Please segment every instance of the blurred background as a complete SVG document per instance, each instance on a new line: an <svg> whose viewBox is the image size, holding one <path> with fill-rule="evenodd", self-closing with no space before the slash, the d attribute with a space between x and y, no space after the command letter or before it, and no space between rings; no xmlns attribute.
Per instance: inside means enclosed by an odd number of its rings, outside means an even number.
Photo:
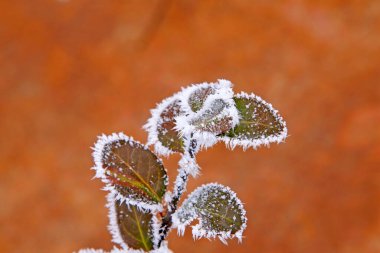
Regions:
<svg viewBox="0 0 380 253"><path fill-rule="evenodd" d="M290 135L284 144L244 152L238 148L232 152L220 144L200 154L198 159L203 175L190 181L189 191L203 183L215 181L230 186L245 204L248 214L248 225L242 245L233 240L226 247L218 241L199 240L194 242L188 228L184 237L177 237L175 230L169 236L169 245L176 253L205 252L286 252L363 253L380 252L380 1L372 0L269 1L265 0L142 1L134 0L19 0L11 1L1 0L0 5L0 194L0 252L72 252L84 247L112 249L111 238L106 227L108 223L104 192L99 181L93 179L91 148L98 134L122 131L145 143L147 135L141 128L150 115L149 110L160 101L188 84L225 78L233 81L235 91L253 92L272 103L287 121ZM178 155L169 160L164 160L172 180L175 176Z"/></svg>

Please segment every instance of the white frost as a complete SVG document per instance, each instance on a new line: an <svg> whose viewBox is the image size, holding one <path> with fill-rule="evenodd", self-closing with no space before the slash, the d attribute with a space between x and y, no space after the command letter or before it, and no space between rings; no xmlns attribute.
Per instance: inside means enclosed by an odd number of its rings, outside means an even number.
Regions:
<svg viewBox="0 0 380 253"><path fill-rule="evenodd" d="M199 173L200 168L195 159L196 158L192 158L188 155L183 155L180 160L179 163L180 169L184 170L186 172L194 177L196 177L200 174Z"/></svg>
<svg viewBox="0 0 380 253"><path fill-rule="evenodd" d="M165 99L157 105L155 109L151 110L151 116L143 128L148 132L148 138L147 145L154 145L155 151L159 154L165 156L172 154L174 152L166 147L159 141L158 134L158 127L162 120L161 115L168 106L177 100L180 102L181 114L175 118L175 123L176 125L174 129L180 133L180 136L189 139L190 135L197 141L201 148L206 148L215 144L218 140L215 133L198 129L191 123L197 120L201 120L203 116L212 111L217 101L223 101L225 105L224 109L212 120L219 120L230 116L232 126L235 126L239 120L239 115L233 100L233 96L232 83L227 80L220 79L214 83L208 83L194 84L184 88L179 92L170 97ZM213 93L208 95L202 107L199 111L195 112L190 108L189 99L194 92L204 88L213 88Z"/></svg>
<svg viewBox="0 0 380 253"><path fill-rule="evenodd" d="M106 206L109 210L108 216L109 218L109 224L108 228L112 236L112 241L122 247L124 251L119 252L127 252L136 253L143 252L145 251L130 249L127 245L122 238L120 230L117 221L117 215L115 205L115 201L117 201L116 197L114 192L110 192L107 197L107 204ZM154 213L151 221L152 235L153 236L152 241L155 248L158 243L160 239L159 230L161 226L160 221L156 218L156 213ZM167 242L162 242L160 248L149 252L156 253L160 253L171 252L167 247ZM147 211L146 209L141 211ZM123 204L125 203L120 203Z"/></svg>
<svg viewBox="0 0 380 253"><path fill-rule="evenodd" d="M87 248L86 249L82 249L77 252L78 253L107 253L103 250L101 249L97 249Z"/></svg>
<svg viewBox="0 0 380 253"><path fill-rule="evenodd" d="M192 85L182 90L180 97L181 99L181 106L184 111L183 115L176 117L176 130L180 132L184 136L188 136L193 135L192 138L195 139L202 149L214 145L217 141L216 133L200 130L191 123L197 120L201 120L204 116L212 111L216 105L216 101L223 101L224 105L225 105L223 109L213 120L218 120L227 117L231 118L232 127L238 123L239 119L239 115L234 103L233 96L232 83L227 80L220 79L215 83L205 83ZM204 102L202 107L199 111L195 112L191 109L189 102L190 96L196 91L205 88L209 88L210 86L214 91L214 93L209 95Z"/></svg>
<svg viewBox="0 0 380 253"><path fill-rule="evenodd" d="M117 221L117 215L115 205L116 197L116 193L111 191L107 196L107 202L106 206L109 210L108 216L109 220L109 222L108 229L111 234L113 242L120 245L123 249L128 249L128 246L127 246L122 238L120 230Z"/></svg>
<svg viewBox="0 0 380 253"><path fill-rule="evenodd" d="M146 253L146 252L141 250L127 249L121 249L114 247L109 253ZM150 253L174 253L168 248L168 244L165 240L165 243L164 241L159 249L152 250L148 252ZM86 249L82 249L77 252L79 253L108 253L108 252L101 249L95 249L90 248Z"/></svg>
<svg viewBox="0 0 380 253"><path fill-rule="evenodd" d="M98 141L95 144L93 150L93 157L95 165L92 169L96 171L95 178L99 178L107 185L103 189L111 192L115 194L116 199L129 205L134 205L138 207L138 208L158 211L162 211L162 205L153 202L149 203L144 202L131 198L129 198L119 193L107 178L106 175L106 171L103 166L102 160L105 150L104 151L105 145L117 141L123 140L131 145L136 144L142 145L147 151L149 149L144 145L139 142L134 140L133 137L129 137L124 134L120 132L121 133L114 133L110 135L102 135L98 137ZM165 185L169 184L168 183L168 178L169 177L165 176ZM162 163L162 162L158 157L158 162Z"/></svg>
<svg viewBox="0 0 380 253"><path fill-rule="evenodd" d="M172 96L165 99L160 103L156 105L156 108L151 110L151 116L143 127L143 129L147 131L148 135L147 145L150 146L150 145L154 145L154 149L156 153L163 156L167 156L175 152L166 147L159 141L158 136L158 125L162 122L161 115L166 108L175 101L181 99L181 92L178 92Z"/></svg>
<svg viewBox="0 0 380 253"><path fill-rule="evenodd" d="M218 137L218 140L224 141L228 148L233 149L237 146L241 146L245 150L251 147L255 149L262 145L269 146L270 143L279 143L284 142L287 136L287 130L286 123L283 119L279 114L277 110L274 109L272 105L253 93L249 94L242 92L234 96L238 98L243 98L255 100L264 105L281 125L283 126L283 130L279 133L275 135L272 135L267 137L263 136L260 138L255 139L251 139L245 138L246 139L238 138L231 138L227 136L222 137Z"/></svg>
<svg viewBox="0 0 380 253"><path fill-rule="evenodd" d="M241 243L243 231L246 229L247 223L246 212L241 201L232 190L228 187L215 183L210 183L199 187L190 194L188 198L184 201L182 205L174 214L172 218L173 222L173 228L177 228L178 235L183 235L186 227L195 219L199 219L199 224L192 226L192 231L194 239L198 239L203 237L208 238L218 238L224 243L226 243L226 239L234 238L235 236ZM204 220L200 216L200 212L204 212L201 210L197 210L196 204L199 199L199 197L205 194L207 195L207 191L217 190L221 192L228 193L231 198L230 199L235 201L241 214L242 224L240 228L236 233L232 234L231 231L219 231L215 229L205 229L203 225Z"/></svg>

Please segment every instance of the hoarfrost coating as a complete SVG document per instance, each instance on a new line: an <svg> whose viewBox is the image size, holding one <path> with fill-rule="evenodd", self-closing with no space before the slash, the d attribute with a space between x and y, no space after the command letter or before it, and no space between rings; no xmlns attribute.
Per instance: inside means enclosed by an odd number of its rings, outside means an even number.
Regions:
<svg viewBox="0 0 380 253"><path fill-rule="evenodd" d="M112 236L112 241L115 243L120 245L125 251L130 252L145 252L143 251L137 251L133 249L130 249L123 239L121 233L118 223L117 217L117 213L115 207L115 203L117 200L115 197L115 193L110 192L107 197L107 203L106 207L110 210L108 215L109 219L109 224L108 228ZM156 218L156 213L153 213L151 222L152 234L152 239L154 247L156 251L150 251L153 253L158 253L171 252L169 251L161 251L167 248L167 244L161 245L160 249L157 249L157 246L160 239L159 230L161 225L160 221ZM124 205L126 203L120 202L121 205ZM148 210L143 210L146 212Z"/></svg>
<svg viewBox="0 0 380 253"><path fill-rule="evenodd" d="M217 83L204 83L191 86L182 90L181 99L181 106L185 112L183 115L176 117L176 124L175 129L184 136L190 136L192 133L192 138L196 140L199 145L206 148L214 145L217 141L216 135L221 133L219 132L214 132L218 122L223 119L228 118L230 122L230 128L234 127L238 122L239 116L233 100L233 96L232 83L229 81L220 79ZM197 111L195 111L191 108L190 101L191 96L196 92L203 89L207 89L208 88L212 90L207 95L205 99L203 96L199 107ZM208 123L208 127L204 126Z"/></svg>
<svg viewBox="0 0 380 253"><path fill-rule="evenodd" d="M227 239L237 238L240 243L247 225L246 212L241 201L230 188L216 183L203 185L194 190L179 207L180 200L186 189L189 176L198 176L200 169L195 156L201 149L210 147L220 141L224 141L227 147L232 149L240 145L245 150L250 147L256 148L261 145L283 142L287 136L286 123L270 103L253 94L241 93L234 95L231 81L220 79L216 82L192 85L165 99L151 111L151 117L143 127L148 133L148 145L153 145L157 154L167 156L173 153L179 153L181 157L178 162L178 173L171 193L167 189L168 181L167 172L160 159L144 145L121 133L100 136L93 149L95 177L100 178L105 184L104 190L108 191L106 206L109 210L109 228L113 242L119 245L121 249L115 247L109 252L114 253L128 252L133 253L170 253L166 239L171 229L176 228L179 235L183 235L186 229L195 219L199 222L192 227L193 238L217 238L227 245ZM78 253L106 253L106 251L94 249L83 249Z"/></svg>
<svg viewBox="0 0 380 253"><path fill-rule="evenodd" d="M284 141L287 136L287 132L286 123L270 103L268 103L258 96L254 94L249 94L242 92L234 96L231 81L221 79L214 83L204 83L193 85L183 89L171 97L164 100L155 109L151 111L152 115L144 127L148 134L148 145L154 144L156 152L161 155L168 155L174 152L174 151L164 146L159 139L157 130L159 125L164 120L161 117L162 112L175 101L179 102L180 109L177 116L174 115L175 121L173 128L177 133L179 138L189 139L190 133L192 139L196 140L200 148L205 148L210 147L219 141L224 141L227 147L233 149L237 146L242 146L244 150L250 147L255 149L262 144L267 146L271 143L279 143ZM229 128L233 129L239 122L241 116L236 107L234 100L240 98L251 99L258 103L258 107L263 107L275 118L277 122L283 126L280 132L269 136L264 135L259 138L244 138L241 136L236 138L232 138L226 135L218 136L222 132L213 132L228 122L230 122ZM209 92L200 98L192 95L203 89L209 89ZM199 105L196 109L192 108L190 100ZM218 106L221 106L219 111L215 111ZM210 118L213 114L214 118ZM222 131L226 129L219 129Z"/></svg>
<svg viewBox="0 0 380 253"><path fill-rule="evenodd" d="M115 247L110 251L109 252L101 249L94 249L90 248L84 249L79 250L78 253L147 253L144 251L140 250L126 249L128 250L123 249L119 249ZM165 241L159 249L155 249L148 252L149 253L174 253L168 247L167 241L166 243Z"/></svg>
<svg viewBox="0 0 380 253"><path fill-rule="evenodd" d="M248 94L244 92L235 95L235 98L242 98L250 100L253 102L257 102L259 107L265 108L262 110L267 110L275 119L281 127L281 131L275 134L267 136L262 136L258 138L244 138L244 136L240 137L236 137L230 138L232 137L224 136L218 137L219 141L224 141L227 147L233 149L237 146L241 146L245 150L251 147L255 149L262 145L269 146L270 143L279 143L284 142L287 136L287 128L286 123L278 112L278 111L274 109L272 105L264 100L260 97L252 93Z"/></svg>
<svg viewBox="0 0 380 253"><path fill-rule="evenodd" d="M174 151L163 145L159 139L159 135L158 131L159 125L163 123L164 120L169 120L161 117L162 114L169 106L177 101L180 101L181 93L180 91L174 95L168 98L164 99L161 103L157 104L156 108L151 110L151 116L147 122L143 127L147 131L148 135L148 139L147 144L148 146L153 145L156 153L163 156L167 156L175 152Z"/></svg>
<svg viewBox="0 0 380 253"><path fill-rule="evenodd" d="M214 83L207 83L195 84L183 89L179 92L170 97L165 99L157 105L155 109L151 110L151 116L143 128L148 132L148 140L147 145L154 145L155 150L159 155L167 156L175 152L167 146L163 144L159 137L159 132L170 131L174 129L178 134L180 139L181 137L189 138L190 134L195 138L201 147L209 147L216 143L217 139L214 133L201 128L204 124L202 118L209 120L205 117L210 116L217 105L223 102L222 110L214 115L214 123L222 119L229 118L231 126L232 127L238 123L239 117L238 113L234 105L233 97L232 82L221 79ZM212 91L204 98L198 111L194 111L191 107L190 102L191 97L195 92L209 87ZM163 116L167 110L177 102L180 108L175 112L179 115L174 115L175 125L172 129L162 129L162 124L174 120ZM200 122L198 127L194 125L194 122Z"/></svg>
<svg viewBox="0 0 380 253"><path fill-rule="evenodd" d="M95 165L92 169L96 171L95 178L100 178L106 185L104 189L115 193L115 198L118 200L124 201L126 204L135 205L139 208L146 210L154 210L159 211L163 209L161 203L157 203L146 201L142 201L137 198L133 198L133 194L130 195L130 197L125 196L119 192L107 177L105 166L103 163L103 158L109 156L110 149L106 147L108 144L115 143L122 140L132 146L136 146L150 152L147 146L144 145L130 137L120 132L121 133L114 133L110 135L102 135L98 137L98 140L95 144L93 150L93 157ZM168 186L168 178L167 173L164 177L164 184ZM158 164L162 164L162 160L160 158L156 158Z"/></svg>
<svg viewBox="0 0 380 253"><path fill-rule="evenodd" d="M202 237L211 238L219 238L224 244L227 238L228 239L236 237L241 242L243 232L246 228L247 224L246 212L241 201L229 187L214 183L210 183L199 187L190 194L188 198L184 201L182 205L173 216L173 227L176 227L179 235L183 235L186 227L195 219L199 219L199 224L192 227L192 231L194 239L198 239ZM216 225L215 221L219 221L220 218L230 221L232 225ZM223 215L217 213L222 211ZM233 222L238 222L238 224L233 224Z"/></svg>

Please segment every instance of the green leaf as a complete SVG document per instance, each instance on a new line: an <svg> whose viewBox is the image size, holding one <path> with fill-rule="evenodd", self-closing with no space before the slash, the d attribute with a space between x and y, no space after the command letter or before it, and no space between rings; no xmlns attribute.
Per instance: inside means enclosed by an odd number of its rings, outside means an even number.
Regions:
<svg viewBox="0 0 380 253"><path fill-rule="evenodd" d="M175 128L176 125L175 118L183 114L183 111L181 107L181 103L179 98L177 98L178 94L176 94L160 103L155 109L151 111L152 116L148 121L144 128L148 133L148 145L154 144L156 152L161 155L167 155L171 153L175 152L184 153L184 141L179 132Z"/></svg>
<svg viewBox="0 0 380 253"><path fill-rule="evenodd" d="M146 147L121 133L108 136L101 136L95 146L94 158L96 166L95 168L97 172L96 176L101 178L108 186L112 190L116 190L120 198L124 199L130 204L138 205L145 208L151 209L155 209L160 207L163 196L165 194L167 182L167 175L162 162Z"/></svg>
<svg viewBox="0 0 380 253"><path fill-rule="evenodd" d="M181 114L180 100L175 100L165 108L160 115L160 120L157 125L158 139L162 144L164 146L168 148L172 151L182 153L184 148L184 141L180 136L179 132L174 129L176 125L174 119Z"/></svg>
<svg viewBox="0 0 380 253"><path fill-rule="evenodd" d="M153 249L154 245L154 238L156 231L155 232L154 219L155 219L153 214L133 205L128 205L120 200L116 200L112 193L109 197L110 219L110 224L109 228L115 242L120 244L125 249L129 249L142 250L147 252Z"/></svg>
<svg viewBox="0 0 380 253"><path fill-rule="evenodd" d="M195 117L189 121L190 125L194 127L196 131L203 132L208 132L217 135L224 133L230 130L234 125L234 119L229 110L228 111L229 106L224 100L220 99L215 99L211 104L209 108L205 110L203 114Z"/></svg>
<svg viewBox="0 0 380 253"><path fill-rule="evenodd" d="M215 83L204 83L190 86L182 91L182 96L181 105L185 112L185 113L177 117L176 118L176 128L184 136L192 136L197 142L201 148L206 148L213 145L218 141L217 136L226 132L235 126L238 121L238 113L233 98L232 83L226 80L219 80Z"/></svg>
<svg viewBox="0 0 380 253"><path fill-rule="evenodd" d="M259 97L253 94L250 95L243 93L234 96L235 105L239 113L240 118L238 124L232 129L223 135L221 135L222 139L230 146L233 148L237 145L241 145L245 148L250 147L256 147L263 144L267 145L270 143L275 142L279 143L285 139L287 135L287 131L286 124L276 110L272 106L272 105L266 102Z"/></svg>
<svg viewBox="0 0 380 253"><path fill-rule="evenodd" d="M209 95L215 94L215 89L216 88L209 85L207 86L201 86L197 89L194 90L190 95L188 101L190 107L193 112L197 112L198 111L202 108L204 103Z"/></svg>
<svg viewBox="0 0 380 253"><path fill-rule="evenodd" d="M218 237L223 241L228 238L237 237L240 241L242 237L242 233L246 227L246 220L245 211L241 202L233 191L229 188L219 184L212 183L199 187L185 200L183 204L175 214L173 218L174 225L178 228L179 233L183 233L186 226L190 224L195 219L199 219L200 223L193 227L193 234L194 238L202 238L200 237L213 238Z"/></svg>

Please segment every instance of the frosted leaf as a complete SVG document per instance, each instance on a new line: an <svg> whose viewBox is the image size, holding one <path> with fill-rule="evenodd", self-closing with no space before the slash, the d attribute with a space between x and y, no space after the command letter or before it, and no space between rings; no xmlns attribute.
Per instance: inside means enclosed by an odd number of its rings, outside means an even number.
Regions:
<svg viewBox="0 0 380 253"><path fill-rule="evenodd" d="M104 135L100 136L95 146L93 155L95 163L96 177L101 178L107 185L105 189L117 192L116 198L127 202L127 204L137 205L142 208L154 210L161 209L161 202L166 190L167 182L167 174L161 161L146 147L121 133L108 136Z"/></svg>
<svg viewBox="0 0 380 253"><path fill-rule="evenodd" d="M158 134L158 140L166 147L175 152L183 152L183 140L180 136L178 132L174 129L175 125L174 118L181 113L180 107L179 100L175 100L161 113L160 117L162 121L158 124L157 128Z"/></svg>
<svg viewBox="0 0 380 253"><path fill-rule="evenodd" d="M218 237L224 244L226 239L236 237L241 242L243 232L246 227L247 219L245 215L245 211L241 202L230 188L216 183L211 184L203 185L192 192L188 198L184 201L182 205L173 216L173 226L178 228L178 234L183 234L186 226L187 226L195 219L199 219L199 224L193 226L193 236L196 240L202 237L210 238L214 238Z"/></svg>
<svg viewBox="0 0 380 253"><path fill-rule="evenodd" d="M190 120L189 123L192 126L194 126L194 129L199 132L208 132L217 135L224 133L230 130L234 125L232 116L228 115L229 112L227 108L228 104L224 100L220 99L216 99L210 103L210 107L206 110L204 110L203 114Z"/></svg>
<svg viewBox="0 0 380 253"><path fill-rule="evenodd" d="M109 209L109 216L110 222L109 229L112 235L114 242L120 245L123 249L128 251L135 250L149 251L153 249L155 239L158 235L158 229L159 225L153 213L133 205L128 205L121 201L116 199L114 193L110 193L108 196L108 201L107 206Z"/></svg>
<svg viewBox="0 0 380 253"><path fill-rule="evenodd" d="M210 84L205 83L200 85L189 94L188 102L190 107L193 112L197 112L198 111L202 108L204 103L208 97L210 95L215 94L216 89L214 88L216 87L212 87L211 84Z"/></svg>
<svg viewBox="0 0 380 253"><path fill-rule="evenodd" d="M255 148L260 145L268 145L273 142L280 143L287 137L287 131L286 124L282 118L274 108L268 103L259 97L253 94L240 93L234 97L235 104L240 116L239 123L232 129L220 137L229 147L234 148L238 145L242 146L245 149L249 147Z"/></svg>
<svg viewBox="0 0 380 253"><path fill-rule="evenodd" d="M232 84L226 80L218 80L218 83L204 83L191 86L183 90L181 96L181 107L186 113L176 118L176 128L182 135L187 136L193 135L193 137L201 147L211 147L217 140L216 135L222 134L228 131L236 125L238 121L238 113L233 100Z"/></svg>
<svg viewBox="0 0 380 253"><path fill-rule="evenodd" d="M183 140L177 130L175 130L175 117L183 114L183 110L181 109L180 102L179 94L178 93L173 96L166 99L159 104L158 104L156 108L151 111L152 116L144 126L144 128L148 133L148 140L147 145L155 145L155 150L158 154L163 155L168 155L174 152L183 152Z"/></svg>

